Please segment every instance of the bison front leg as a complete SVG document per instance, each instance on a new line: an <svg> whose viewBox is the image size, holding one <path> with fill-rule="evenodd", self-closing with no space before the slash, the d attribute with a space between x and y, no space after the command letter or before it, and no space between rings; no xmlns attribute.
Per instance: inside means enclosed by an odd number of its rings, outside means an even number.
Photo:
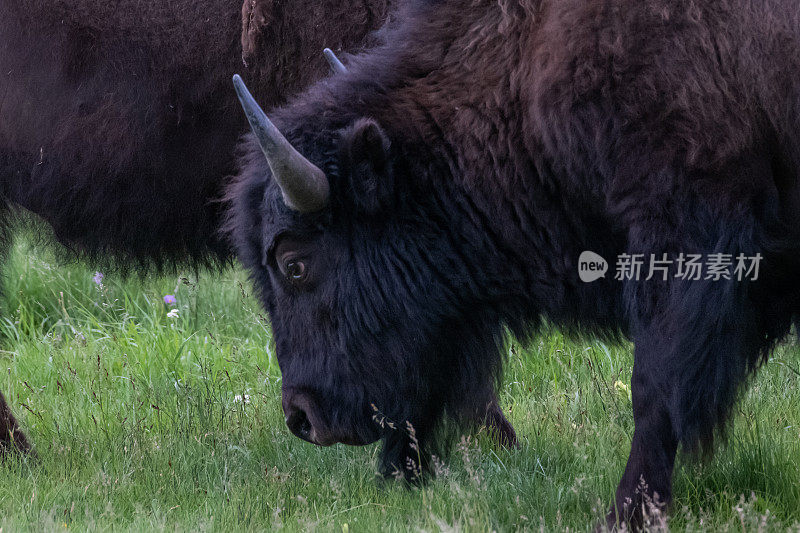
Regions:
<svg viewBox="0 0 800 533"><path fill-rule="evenodd" d="M751 282L744 280L722 279L674 280L662 283L637 282L627 294L635 296L634 340L635 344L632 395L635 427L630 454L625 471L616 493L615 504L607 519L609 527L624 521L633 529L647 527L647 516L656 519L672 499L672 473L677 448L692 452L700 448L711 449L717 428L723 427L746 378L755 369L783 328L779 320L769 321L757 303L756 290ZM742 243L747 229L736 229L736 236L719 236L719 243ZM730 253L735 257L741 250L732 245Z"/></svg>
<svg viewBox="0 0 800 533"><path fill-rule="evenodd" d="M11 451L15 449L26 453L31 451L31 446L25 435L20 428L15 418L2 393L0 393L0 455Z"/></svg>
<svg viewBox="0 0 800 533"><path fill-rule="evenodd" d="M382 448L379 459L378 474L385 479L395 479L402 480L412 485L419 485L426 481L430 473L430 459L428 447L429 431L425 425L407 422L400 427L395 426L386 432L382 440Z"/></svg>
<svg viewBox="0 0 800 533"><path fill-rule="evenodd" d="M635 428L630 453L624 473L616 491L615 502L607 518L607 525L610 530L624 523L634 530L643 529L646 517L662 512L664 507L670 503L672 495L672 474L678 443L675 429L670 419L668 395L660 380L656 363L659 359L656 346L650 345L645 339L637 340L632 380L632 397Z"/></svg>
<svg viewBox="0 0 800 533"><path fill-rule="evenodd" d="M771 346L788 332L790 314L785 302L787 289L796 285L786 263L798 255L785 234L778 239L767 227L775 228L777 199L769 196L775 193L770 156L749 152L719 168L719 173L682 169L645 171L653 164L652 152L631 147L626 154L645 154L646 158L619 165L611 202L621 224L627 227L628 259L641 258L642 269L623 275L622 293L635 346L632 393L635 426L629 459L608 518L609 527L624 521L635 528L643 527L647 512L670 504L672 493L672 470L678 446L684 451L711 450L717 430L723 427L747 378L765 358ZM753 262L761 267L752 271Z"/></svg>

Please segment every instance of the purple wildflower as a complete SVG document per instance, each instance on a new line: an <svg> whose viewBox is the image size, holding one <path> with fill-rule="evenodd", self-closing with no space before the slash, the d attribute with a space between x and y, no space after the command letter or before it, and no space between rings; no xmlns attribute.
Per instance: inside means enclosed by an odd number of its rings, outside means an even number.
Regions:
<svg viewBox="0 0 800 533"><path fill-rule="evenodd" d="M104 274L98 271L96 271L92 279L95 284L98 285L102 285L103 280L104 278Z"/></svg>
<svg viewBox="0 0 800 533"><path fill-rule="evenodd" d="M164 303L167 305L172 305L176 304L176 297L173 295L165 295L163 298Z"/></svg>

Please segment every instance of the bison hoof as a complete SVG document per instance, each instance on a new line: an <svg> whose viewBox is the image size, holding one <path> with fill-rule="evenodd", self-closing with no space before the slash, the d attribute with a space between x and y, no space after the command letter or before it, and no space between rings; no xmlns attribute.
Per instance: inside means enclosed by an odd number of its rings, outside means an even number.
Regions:
<svg viewBox="0 0 800 533"><path fill-rule="evenodd" d="M638 500L636 505L627 506L623 506L623 513L618 513L616 508L612 508L607 515L604 524L599 524L595 530L597 532L615 532L619 531L632 532L641 532L655 530L661 531L666 529L666 506L662 504L644 503Z"/></svg>

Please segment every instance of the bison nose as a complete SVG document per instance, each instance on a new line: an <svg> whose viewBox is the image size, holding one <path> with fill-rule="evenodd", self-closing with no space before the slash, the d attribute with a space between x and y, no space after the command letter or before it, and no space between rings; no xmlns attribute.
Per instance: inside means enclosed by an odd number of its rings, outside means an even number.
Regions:
<svg viewBox="0 0 800 533"><path fill-rule="evenodd" d="M289 388L283 392L283 406L287 426L293 434L303 440L322 446L329 446L335 442L323 421L319 408L311 395L304 391Z"/></svg>
<svg viewBox="0 0 800 533"><path fill-rule="evenodd" d="M289 414L286 415L286 423L291 432L298 437L309 442L314 442L311 438L312 426L305 411L299 408L294 410Z"/></svg>

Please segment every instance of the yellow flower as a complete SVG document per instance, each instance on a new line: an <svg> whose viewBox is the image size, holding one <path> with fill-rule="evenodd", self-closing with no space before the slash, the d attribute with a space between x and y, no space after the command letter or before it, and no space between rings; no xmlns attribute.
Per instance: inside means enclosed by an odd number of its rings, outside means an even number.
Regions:
<svg viewBox="0 0 800 533"><path fill-rule="evenodd" d="M627 395L630 400L631 397L631 390L629 385L625 383L620 380L617 380L614 384L614 388L618 391Z"/></svg>

